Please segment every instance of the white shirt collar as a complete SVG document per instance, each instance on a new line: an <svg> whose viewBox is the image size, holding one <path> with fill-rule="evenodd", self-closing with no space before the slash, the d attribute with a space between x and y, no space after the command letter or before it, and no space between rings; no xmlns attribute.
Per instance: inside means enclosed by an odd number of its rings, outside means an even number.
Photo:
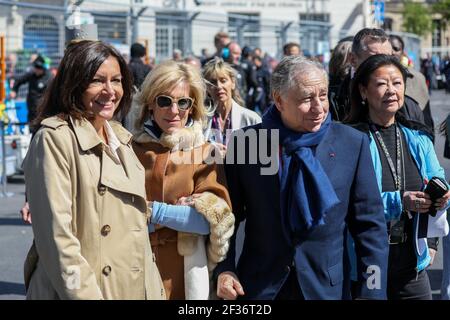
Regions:
<svg viewBox="0 0 450 320"><path fill-rule="evenodd" d="M108 138L108 145L112 154L119 160L118 153L117 155L117 150L120 146L121 144L113 130L108 121L105 121L105 125L104 126L106 134Z"/></svg>

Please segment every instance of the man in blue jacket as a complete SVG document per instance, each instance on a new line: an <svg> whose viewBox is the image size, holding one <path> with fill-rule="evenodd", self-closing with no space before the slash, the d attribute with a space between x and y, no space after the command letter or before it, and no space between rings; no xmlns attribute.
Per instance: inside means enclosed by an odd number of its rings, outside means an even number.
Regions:
<svg viewBox="0 0 450 320"><path fill-rule="evenodd" d="M217 296L226 299L350 299L349 267L346 247L346 236L349 231L354 239L357 259L358 284L353 298L366 299L386 299L388 240L383 208L371 159L367 137L353 129L344 125L332 122L329 112L327 75L322 66L305 58L293 56L284 58L274 71L271 81L272 94L275 102L264 115L262 123L235 133L228 148L225 169L237 227L245 219L245 236L242 253L236 267L235 262L235 234L232 238L227 258L214 270L217 277ZM268 150L272 150L272 164L263 155ZM273 161L279 169L272 175Z"/></svg>

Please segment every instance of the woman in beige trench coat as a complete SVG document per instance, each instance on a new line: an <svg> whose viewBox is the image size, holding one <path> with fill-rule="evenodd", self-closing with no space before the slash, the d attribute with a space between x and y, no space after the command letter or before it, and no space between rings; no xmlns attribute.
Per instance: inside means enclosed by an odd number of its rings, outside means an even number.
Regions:
<svg viewBox="0 0 450 320"><path fill-rule="evenodd" d="M25 262L25 279L28 299L164 299L165 295L160 276L154 260L149 241L147 228L148 214L145 187L144 169L135 155L130 145L131 135L116 122L109 120L120 113L126 113L131 97L131 81L125 61L115 49L101 42L81 41L68 47L59 67L57 75L45 94L36 123L39 129L35 135L24 163L27 197L33 217L33 229L35 240Z"/></svg>

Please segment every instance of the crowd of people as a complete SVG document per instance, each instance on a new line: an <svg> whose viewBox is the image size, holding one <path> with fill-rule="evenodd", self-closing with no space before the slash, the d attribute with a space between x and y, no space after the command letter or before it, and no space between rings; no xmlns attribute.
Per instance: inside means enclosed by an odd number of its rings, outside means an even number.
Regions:
<svg viewBox="0 0 450 320"><path fill-rule="evenodd" d="M353 37L342 39L333 51L328 72L320 62L304 57L298 43L288 43L283 47L284 57L276 64L258 49L242 48L222 31L214 37L216 51L213 56L184 57L175 51L172 59L151 67L145 64L145 47L134 43L128 65L118 51L102 41L80 40L70 42L54 77L47 86L31 123L34 134L24 165L27 201L21 212L23 219L33 225L34 241L25 263L25 281L28 299L167 299L171 300L242 299L298 300L325 299L432 299L427 267L432 264L440 237L444 239L442 297L450 299L450 256L446 210L449 206L450 189L434 149L434 128L426 79L403 62L405 48L402 39L378 29L364 28ZM441 129L445 133L449 127L444 123Z"/></svg>

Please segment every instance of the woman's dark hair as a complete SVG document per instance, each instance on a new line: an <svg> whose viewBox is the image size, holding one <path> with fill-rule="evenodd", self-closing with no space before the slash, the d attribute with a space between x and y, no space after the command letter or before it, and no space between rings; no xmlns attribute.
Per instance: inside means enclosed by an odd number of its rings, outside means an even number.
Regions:
<svg viewBox="0 0 450 320"><path fill-rule="evenodd" d="M31 125L37 129L43 119L57 115L66 120L70 116L76 119L86 118L91 120L94 115L82 104L82 97L102 63L110 57L115 57L119 63L122 79L123 95L119 105L115 112L115 117L119 120L127 114L131 105L132 91L132 79L125 61L121 54L113 47L100 41L94 41L85 40L69 44L60 63L55 77L45 92L42 100L38 108L38 117Z"/></svg>
<svg viewBox="0 0 450 320"><path fill-rule="evenodd" d="M359 90L359 86L367 87L371 76L378 68L385 66L395 66L401 73L406 88L407 71L398 60L396 57L382 54L374 55L365 60L357 69L351 84L351 106L349 115L343 121L347 123L354 124L361 122L366 122L368 118L369 112L367 103L363 104L363 100Z"/></svg>
<svg viewBox="0 0 450 320"><path fill-rule="evenodd" d="M398 41L400 43L401 47L402 48L393 49L396 51L403 51L405 47L405 45L404 41L401 36L395 35L389 35L389 40L391 43L392 45L392 42L394 39Z"/></svg>
<svg viewBox="0 0 450 320"><path fill-rule="evenodd" d="M333 50L330 60L329 65L329 75L331 82L340 84L345 79L350 71L350 58L349 58L351 50L352 42L348 41L344 41L339 43Z"/></svg>

